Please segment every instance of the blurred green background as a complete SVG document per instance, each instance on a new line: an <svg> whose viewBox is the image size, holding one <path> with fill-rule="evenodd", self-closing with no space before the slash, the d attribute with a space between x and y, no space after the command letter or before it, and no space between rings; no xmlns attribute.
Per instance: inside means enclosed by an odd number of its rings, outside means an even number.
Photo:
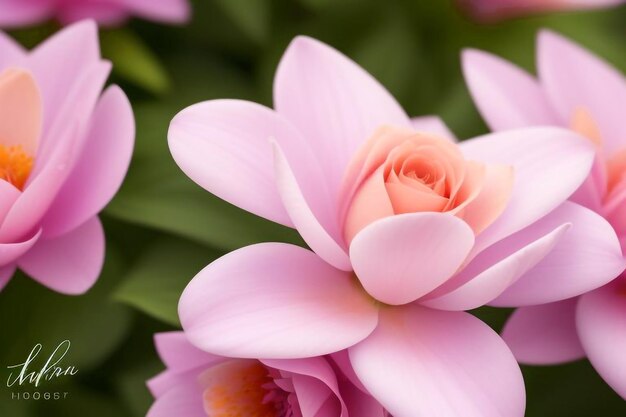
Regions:
<svg viewBox="0 0 626 417"><path fill-rule="evenodd" d="M0 294L0 364L20 364L36 342L50 350L65 338L73 343L67 362L80 368L78 375L45 385L48 391L70 391L70 401L12 401L5 385L9 370L1 368L0 417L46 416L76 416L105 417L144 416L152 400L143 382L162 369L152 344L153 333L178 328L177 301L184 286L202 267L225 252L249 243L272 240L299 242L296 233L252 216L215 198L190 181L171 160L166 143L167 126L175 113L190 104L212 98L243 98L271 105L271 86L274 69L287 44L297 34L308 34L339 48L378 78L396 96L410 115L439 114L461 139L487 131L472 104L460 76L459 51L466 46L490 50L532 71L536 30L547 27L568 35L626 72L626 8L536 16L487 26L472 23L448 0L195 0L193 22L184 27L169 27L133 20L125 27L101 32L103 54L115 64L112 81L121 85L132 100L137 122L137 144L130 172L119 194L102 215L107 232L108 248L105 270L97 285L83 297L68 297L55 294L20 275ZM578 416L626 416L626 404L603 383L586 361L555 367L524 367L528 397L528 417ZM53 24L11 33L29 47L58 29ZM498 330L509 311L486 308L474 312Z"/></svg>

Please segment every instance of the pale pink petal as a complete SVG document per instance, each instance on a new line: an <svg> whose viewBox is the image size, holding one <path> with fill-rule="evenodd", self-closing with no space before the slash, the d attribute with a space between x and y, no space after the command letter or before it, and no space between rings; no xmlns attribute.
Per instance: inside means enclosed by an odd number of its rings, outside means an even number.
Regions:
<svg viewBox="0 0 626 417"><path fill-rule="evenodd" d="M502 337L509 346L519 362L534 365L542 365L562 363L584 358L585 354L578 338L575 323L575 314L577 298L543 305L519 308L509 318L502 332Z"/></svg>
<svg viewBox="0 0 626 417"><path fill-rule="evenodd" d="M10 67L14 67L20 65L25 59L27 53L25 49L17 42L8 35L1 31L0 32L0 72Z"/></svg>
<svg viewBox="0 0 626 417"><path fill-rule="evenodd" d="M42 92L42 96L44 100L44 133L48 130L56 120L65 101L69 99L68 93L81 78L85 70L100 62L100 55L97 25L92 21L82 21L66 28L51 37L34 49L27 59L26 67L32 71Z"/></svg>
<svg viewBox="0 0 626 417"><path fill-rule="evenodd" d="M95 110L89 131L88 138L76 165L48 211L43 221L44 234L48 237L58 236L80 225L103 209L120 187L129 165L133 147L135 130L132 109L128 100L120 88L114 85L104 93Z"/></svg>
<svg viewBox="0 0 626 417"><path fill-rule="evenodd" d="M34 245L38 242L42 234L41 230L39 230L28 238L22 241L13 243L0 243L0 267L14 264L16 260L32 249Z"/></svg>
<svg viewBox="0 0 626 417"><path fill-rule="evenodd" d="M528 126L547 125L561 125L560 120L552 108L540 84L529 74L520 68L498 57L482 51L474 50L465 50L462 55L463 69L465 79L473 99L481 114L491 129L495 131L519 128Z"/></svg>
<svg viewBox="0 0 626 417"><path fill-rule="evenodd" d="M20 190L10 183L4 180L0 180L0 226L8 213L15 202L21 194Z"/></svg>
<svg viewBox="0 0 626 417"><path fill-rule="evenodd" d="M224 359L200 350L190 343L182 331L172 331L170 332L164 332L155 334L154 338L155 346L160 358L169 370L178 372L185 371L203 365L209 366Z"/></svg>
<svg viewBox="0 0 626 417"><path fill-rule="evenodd" d="M430 416L500 417L520 417L524 415L525 395L522 374L512 354L503 341L493 330L476 318L464 312L445 312L414 306L382 310L379 325L367 339L350 349L350 357L356 373L367 388L391 414L397 417Z"/></svg>
<svg viewBox="0 0 626 417"><path fill-rule="evenodd" d="M121 0L118 2L130 10L135 14L149 20L159 21L173 23L185 23L191 18L191 9L189 0L160 0L156 2L153 0Z"/></svg>
<svg viewBox="0 0 626 417"><path fill-rule="evenodd" d="M186 417L207 417L203 405L203 390L199 382L193 380L182 384L166 392L162 395L158 397L149 410L146 417L171 417L175 416Z"/></svg>
<svg viewBox="0 0 626 417"><path fill-rule="evenodd" d="M379 308L356 284L351 274L334 269L311 251L289 244L265 243L246 247L231 253L210 264L193 279L183 293L179 307L180 320L189 340L198 347L214 354L237 357L288 358L315 356L334 352L350 346L366 337L376 326Z"/></svg>
<svg viewBox="0 0 626 417"><path fill-rule="evenodd" d="M316 40L307 37L299 36L292 41L279 64L274 81L274 104L277 111L292 122L314 147L315 152L323 167L326 177L331 183L331 190L336 197L348 163L361 145L382 125L392 125L410 127L410 120L396 101L375 79L352 61L336 50Z"/></svg>
<svg viewBox="0 0 626 417"><path fill-rule="evenodd" d="M415 117L411 119L411 124L414 130L421 132L425 132L437 135L444 138L448 139L453 142L458 142L458 140L442 119L436 116L422 116L420 117Z"/></svg>
<svg viewBox="0 0 626 417"><path fill-rule="evenodd" d="M577 110L581 108L590 113L599 128L604 146L609 153L624 146L623 124L624 120L622 103L626 103L626 78L616 69L573 42L553 32L542 31L538 39L538 55L537 62L539 75L543 86L564 121L569 122Z"/></svg>
<svg viewBox="0 0 626 417"><path fill-rule="evenodd" d="M581 297L578 305L576 318L578 334L589 359L594 367L608 384L622 397L626 399L626 340L626 283L623 277L611 284Z"/></svg>
<svg viewBox="0 0 626 417"><path fill-rule="evenodd" d="M0 268L0 292L6 286L14 274L16 269L16 264L11 264L13 265L9 265L1 267Z"/></svg>
<svg viewBox="0 0 626 417"><path fill-rule="evenodd" d="M5 28L17 28L23 26L31 25L47 19L50 17L55 6L54 2L50 0L2 0L0 18L0 27Z"/></svg>
<svg viewBox="0 0 626 417"><path fill-rule="evenodd" d="M337 352L330 355L332 359L341 372L348 380L353 385L365 393L368 393L367 390L360 381L354 371L350 362L348 350L344 350Z"/></svg>
<svg viewBox="0 0 626 417"><path fill-rule="evenodd" d="M525 273L547 256L571 226L570 224L564 224L525 246L511 251L509 246L501 245L495 245L482 253L462 271L448 282L456 281L462 284L449 292L434 298L428 296L420 304L433 308L445 310L471 310L486 304L496 298ZM445 283L442 287L446 287L449 283Z"/></svg>
<svg viewBox="0 0 626 417"><path fill-rule="evenodd" d="M313 211L327 225L329 206L325 182L325 174L322 174L309 146L301 135L288 121L272 110L254 103L237 100L214 100L191 106L179 113L171 123L168 135L170 149L176 162L187 175L206 190L239 207L258 215L288 226L293 224L284 208L276 186L271 139L280 144Z"/></svg>
<svg viewBox="0 0 626 417"><path fill-rule="evenodd" d="M595 155L595 149L588 140L570 131L558 128L529 128L487 135L460 143L461 148L467 158L487 163L510 165L514 167L514 184L512 194L505 210L495 222L477 237L474 254L533 223L553 210L569 197L583 183L590 171Z"/></svg>
<svg viewBox="0 0 626 417"><path fill-rule="evenodd" d="M273 144L276 182L283 204L289 215L295 227L311 249L332 266L345 271L351 271L352 269L346 249L335 240L326 230L313 213L306 200L280 146L275 141Z"/></svg>
<svg viewBox="0 0 626 417"><path fill-rule="evenodd" d="M176 388L182 385L197 381L200 375L208 369L204 366L200 366L181 372L177 372L169 370L163 371L146 381L146 385L153 397L158 398L162 396L174 388Z"/></svg>
<svg viewBox="0 0 626 417"><path fill-rule="evenodd" d="M413 301L437 287L453 275L465 260L474 243L474 235L471 229L466 223L454 216L443 213L411 213L386 218L373 223L358 233L352 241L350 248L350 257L356 274L363 286L374 298L387 304L405 304Z"/></svg>
<svg viewBox="0 0 626 417"><path fill-rule="evenodd" d="M313 378L300 375L294 375L291 380L294 386L294 390L298 400L298 404L303 416L338 417L339 414L337 408L340 404L338 400L332 393L329 388L320 381ZM329 415L325 407L330 407L335 413ZM328 404L329 400L336 404ZM345 411L341 416L346 416Z"/></svg>
<svg viewBox="0 0 626 417"><path fill-rule="evenodd" d="M105 248L104 235L103 229L99 219L94 217L73 231L57 238L46 240L41 240L23 256L18 261L19 267L36 281L56 291L66 294L81 294L87 291L95 282L100 274L103 265Z"/></svg>
<svg viewBox="0 0 626 417"><path fill-rule="evenodd" d="M543 304L562 300L580 295L606 284L620 274L626 266L618 239L613 229L605 219L588 209L570 202L566 203L523 232L533 234L537 231L553 228L567 222L573 225L544 259L526 273L490 304L498 306L517 306Z"/></svg>
<svg viewBox="0 0 626 417"><path fill-rule="evenodd" d="M294 387L304 416L310 415L315 417L317 411L323 407L328 398L334 395L341 410L341 416L347 416L347 411L340 394L337 378L333 369L325 358L319 357L312 358L279 360L260 360L267 366L291 373L296 374L293 379ZM336 415L332 417L340 417Z"/></svg>

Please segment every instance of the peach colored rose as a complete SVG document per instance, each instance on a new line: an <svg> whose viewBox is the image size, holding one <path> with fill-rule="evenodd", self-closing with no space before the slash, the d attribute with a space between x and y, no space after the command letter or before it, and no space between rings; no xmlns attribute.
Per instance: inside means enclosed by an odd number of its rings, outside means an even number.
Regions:
<svg viewBox="0 0 626 417"><path fill-rule="evenodd" d="M345 201L349 201L346 216L344 234L348 243L363 228L376 220L396 214L419 212L446 212L465 220L477 235L494 221L504 209L510 196L513 183L513 170L511 166L497 165L488 166L482 163L465 159L459 148L449 140L430 134L416 132L410 129L385 126L381 128L365 143L350 164L344 181Z"/></svg>

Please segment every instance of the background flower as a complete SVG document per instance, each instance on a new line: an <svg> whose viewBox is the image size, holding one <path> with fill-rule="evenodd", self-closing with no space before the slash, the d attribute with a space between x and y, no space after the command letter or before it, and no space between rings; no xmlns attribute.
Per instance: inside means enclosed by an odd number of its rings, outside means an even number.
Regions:
<svg viewBox="0 0 626 417"><path fill-rule="evenodd" d="M176 415L182 417L196 417L236 415L245 415L301 417L313 416L326 417L385 417L384 409L368 395L355 386L339 371L335 371L334 361L325 357L285 360L232 359L211 355L194 347L186 340L183 332L158 333L155 337L156 348L167 369L149 381L148 385L156 400L146 416L156 417Z"/></svg>
<svg viewBox="0 0 626 417"><path fill-rule="evenodd" d="M626 180L623 157L626 147L623 110L626 105L626 80L618 71L572 42L554 33L543 31L538 38L538 80L499 58L477 51L467 51L464 57L466 77L479 109L494 130L536 125L554 125L568 127L588 136L596 148L596 159L593 170L585 183L571 199L605 216L617 232L623 249L626 244L626 192ZM573 360L588 355L592 363L606 380L626 399L626 362L622 353L626 348L626 298L624 294L624 276L605 287L582 297L580 301L567 300L557 304L521 309L515 312L505 328L504 335L518 358L522 362L545 364Z"/></svg>
<svg viewBox="0 0 626 417"><path fill-rule="evenodd" d="M608 7L624 3L624 0L458 0L461 7L465 9L476 18L482 21L495 21L512 17L536 13L570 10L581 10Z"/></svg>
<svg viewBox="0 0 626 417"><path fill-rule="evenodd" d="M146 19L169 23L181 23L188 20L190 12L188 0L161 0L157 1L145 0L1 0L0 5L0 27L11 28L25 26L43 22L52 18L58 19L61 23L66 24L89 18L95 20L104 25L119 24L131 16L136 16Z"/></svg>
<svg viewBox="0 0 626 417"><path fill-rule="evenodd" d="M1 239L3 250L0 285L4 287L18 266L34 279L52 289L69 294L81 294L91 287L100 274L104 256L104 234L97 214L113 196L121 184L130 161L134 138L134 121L129 102L120 88L114 86L101 93L111 65L100 58L96 28L93 23L83 22L71 27L55 36L31 52L26 52L5 35L0 35L0 53L3 57L0 67L4 71L0 93L3 156L0 160L4 174L1 182L3 198ZM14 178L18 163L24 169L19 178ZM28 159L20 162L17 158Z"/></svg>

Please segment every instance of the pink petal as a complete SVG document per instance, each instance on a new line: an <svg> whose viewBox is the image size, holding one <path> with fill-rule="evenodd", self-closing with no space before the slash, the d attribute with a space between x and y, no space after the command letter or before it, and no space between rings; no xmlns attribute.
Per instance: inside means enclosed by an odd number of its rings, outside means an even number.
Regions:
<svg viewBox="0 0 626 417"><path fill-rule="evenodd" d="M178 386L158 397L147 413L146 417L170 417L174 416L187 417L207 417L203 405L203 390L200 384L196 381L189 381Z"/></svg>
<svg viewBox="0 0 626 417"><path fill-rule="evenodd" d="M262 360L261 362L267 366L297 375L293 378L294 387L298 396L298 400L304 415L309 415L314 416L319 409L321 409L328 398L334 396L341 409L341 416L346 416L347 412L340 393L337 378L333 369L325 358L319 357L312 358L279 360ZM305 412L305 408L310 411Z"/></svg>
<svg viewBox="0 0 626 417"><path fill-rule="evenodd" d="M471 310L486 304L496 298L525 273L546 257L570 228L570 223L560 226L543 236L534 240L522 247L516 247L512 252L510 247L502 244L496 245L483 252L461 272L448 282L453 285L453 281L463 283L449 292L435 298L428 296L426 300L419 303L432 308L447 310ZM448 286L446 282L441 288ZM440 292L439 288L434 292ZM531 239L536 239L535 235Z"/></svg>
<svg viewBox="0 0 626 417"><path fill-rule="evenodd" d="M154 338L155 346L160 358L168 369L179 372L188 370L199 366L206 365L207 367L224 359L198 349L189 342L183 331L169 331L155 334Z"/></svg>
<svg viewBox="0 0 626 417"><path fill-rule="evenodd" d="M334 267L346 271L351 271L352 269L347 252L326 230L316 217L309 206L290 167L282 150L277 143L273 141L274 159L277 185L283 204L296 228L310 248L323 259Z"/></svg>
<svg viewBox="0 0 626 417"><path fill-rule="evenodd" d="M196 383L198 380L200 375L208 369L202 365L183 372L179 372L168 370L163 371L146 381L146 385L153 397L159 398L174 389L182 385L188 384L191 382Z"/></svg>
<svg viewBox="0 0 626 417"><path fill-rule="evenodd" d="M0 292L6 286L14 274L16 269L16 264L11 264L13 265L9 265L1 267L0 268Z"/></svg>
<svg viewBox="0 0 626 417"><path fill-rule="evenodd" d="M382 310L379 325L367 339L350 349L350 357L357 375L372 394L393 415L399 417L419 416L510 417L523 416L525 404L524 384L520 370L512 354L500 337L484 323L469 314L461 312L445 312L414 306Z"/></svg>
<svg viewBox="0 0 626 417"><path fill-rule="evenodd" d="M513 352L517 360L522 363L536 365L556 364L581 359L585 354L578 338L575 323L575 312L578 298L574 298L565 301L529 307L523 307L516 310L508 320L502 332L502 336Z"/></svg>
<svg viewBox="0 0 626 417"><path fill-rule="evenodd" d="M528 126L549 125L560 125L559 120L539 83L529 74L520 68L498 57L482 51L474 50L465 50L462 55L463 69L466 82L475 103L483 117L492 130L496 131L519 128Z"/></svg>
<svg viewBox="0 0 626 417"><path fill-rule="evenodd" d="M74 2L64 7L57 7L56 14L56 18L64 25L68 25L86 19L94 19L101 25L117 25L126 20L129 16L129 11L120 4L110 3L104 3L100 1L80 0L78 2Z"/></svg>
<svg viewBox="0 0 626 417"><path fill-rule="evenodd" d="M185 23L191 18L191 9L189 0L160 0L156 2L153 0L122 0L119 2L132 11L137 15L150 20L174 23Z"/></svg>
<svg viewBox="0 0 626 417"><path fill-rule="evenodd" d="M578 334L589 359L594 367L608 384L622 397L626 399L626 353L626 287L624 278L622 277L611 284L581 297L578 305L576 319Z"/></svg>
<svg viewBox="0 0 626 417"><path fill-rule="evenodd" d="M7 181L0 180L0 225L1 225L12 206L21 194L20 190Z"/></svg>
<svg viewBox="0 0 626 417"><path fill-rule="evenodd" d="M420 117L415 117L411 119L411 124L414 130L418 131L423 132L431 133L450 140L455 143L459 141L454 134L450 130L442 119L436 116L422 116Z"/></svg>
<svg viewBox="0 0 626 417"><path fill-rule="evenodd" d="M111 199L120 187L129 165L132 153L135 132L133 114L127 98L119 87L113 86L104 93L95 110L88 135L88 139L75 167L44 218L43 225L46 236L53 237L66 233L97 214Z"/></svg>
<svg viewBox="0 0 626 417"><path fill-rule="evenodd" d="M606 284L620 274L626 266L617 236L608 222L600 216L588 209L570 202L566 202L552 213L530 227L526 233L553 228L566 222L573 225L547 256L533 268L526 273L490 304L498 306L517 306L543 304L562 300L580 295Z"/></svg>
<svg viewBox="0 0 626 417"><path fill-rule="evenodd" d="M54 2L47 0L2 0L2 13L0 13L0 27L7 28L17 28L34 24L40 22L49 18L54 6Z"/></svg>
<svg viewBox="0 0 626 417"><path fill-rule="evenodd" d="M44 101L44 131L48 130L56 121L64 102L70 99L68 92L72 90L75 83L81 79L83 72L100 61L100 55L97 25L92 21L82 21L66 28L51 37L34 49L27 59L27 68L31 70L38 82Z"/></svg>
<svg viewBox="0 0 626 417"><path fill-rule="evenodd" d="M13 264L17 259L21 257L31 249L39 240L42 234L41 230L39 230L28 238L23 241L12 243L0 243L0 266L2 267Z"/></svg>
<svg viewBox="0 0 626 417"><path fill-rule="evenodd" d="M4 70L9 67L14 67L25 60L26 54L25 49L8 35L1 31L0 32L0 71ZM0 26L2 26L1 21ZM18 1L22 0L15 0Z"/></svg>
<svg viewBox="0 0 626 417"><path fill-rule="evenodd" d="M322 206L328 207L324 179L308 145L298 131L286 120L270 109L254 103L237 100L214 100L191 106L179 113L171 123L168 136L170 149L176 162L187 175L208 191L229 202L250 212L288 226L293 224L284 208L276 187L271 139L279 143L290 163L309 203L316 214L325 222L328 215L322 212Z"/></svg>
<svg viewBox="0 0 626 417"><path fill-rule="evenodd" d="M411 302L439 286L454 274L465 260L474 243L474 235L471 229L465 222L451 215L439 213L411 213L386 218L375 222L358 233L352 241L350 248L350 255L355 273L368 293L378 300L387 304L397 305Z"/></svg>
<svg viewBox="0 0 626 417"><path fill-rule="evenodd" d="M330 355L333 361L337 367L348 381L363 392L368 394L367 390L360 381L357 376L352 367L349 356L348 350L344 350L337 352Z"/></svg>
<svg viewBox="0 0 626 417"><path fill-rule="evenodd" d="M410 120L395 100L379 82L352 61L336 50L311 38L300 36L292 41L284 55L277 70L274 83L274 102L276 110L293 123L314 147L314 151L322 165L325 175L331 181L331 190L336 198L347 165L360 146L373 134L376 128L386 124L410 127Z"/></svg>
<svg viewBox="0 0 626 417"><path fill-rule="evenodd" d="M548 31L542 31L538 39L538 70L541 81L546 91L559 113L562 120L569 122L577 109L583 109L588 112L596 122L601 133L601 137L608 152L612 152L624 146L623 125L623 103L626 103L626 80L620 72L602 60L578 45L558 34Z"/></svg>
<svg viewBox="0 0 626 417"><path fill-rule="evenodd" d="M250 358L291 358L315 356L334 352L350 346L366 337L376 326L379 308L355 283L350 274L335 269L308 250L288 244L266 243L246 247L228 254L209 265L192 280L183 293L179 307L179 316L188 338L193 344L205 351L226 356Z"/></svg>
<svg viewBox="0 0 626 417"><path fill-rule="evenodd" d="M21 269L34 279L49 288L62 293L75 295L84 293L94 284L100 274L103 265L105 248L104 233L99 219L94 217L73 231L57 238L46 240L40 240L29 252L19 259L18 264Z"/></svg>
<svg viewBox="0 0 626 417"><path fill-rule="evenodd" d="M514 167L514 187L506 209L494 223L478 236L474 254L533 223L553 210L566 200L583 183L590 171L595 155L595 150L589 141L570 131L558 128L529 128L487 135L459 144L467 158L487 163L510 165Z"/></svg>

